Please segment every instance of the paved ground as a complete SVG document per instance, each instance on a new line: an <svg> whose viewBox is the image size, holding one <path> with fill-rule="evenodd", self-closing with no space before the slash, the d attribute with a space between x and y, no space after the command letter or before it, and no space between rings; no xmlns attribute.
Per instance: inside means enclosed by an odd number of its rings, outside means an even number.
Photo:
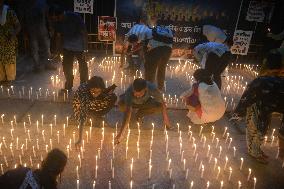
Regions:
<svg viewBox="0 0 284 189"><path fill-rule="evenodd" d="M270 157L269 165L263 165L256 162L247 155L243 122L238 127L230 124L225 116L213 125L209 125L201 127L192 125L186 116L186 111L178 96L186 89L191 79L192 70L197 68L192 64L178 61L169 63L165 96L170 107L169 112L172 123L175 129L164 133L160 116L154 116L147 117L144 123L139 128L135 123L131 124L129 138L124 140L121 144L113 148L112 141L112 133L116 133L120 126L122 114L114 108L106 118L107 123L89 122L85 129L84 138L84 151L75 150L73 137L77 138L77 127L69 122L67 123L67 118L72 112L70 103L71 95L65 98L56 94L63 80L61 71L49 71L38 74L33 74L21 69L31 62L27 58L22 60L20 66L19 79L8 92L7 88L3 86L0 92L0 115L4 114L1 120L0 133L0 164L3 171L13 167L20 163L36 168L41 159L51 147L59 147L69 155L68 163L58 188L76 188L79 180L79 188L111 188L131 188L131 183L133 188L174 188L178 189L189 188L222 188L254 188L255 181L255 188L284 188L284 169L280 160L276 159L277 153L277 129L275 132L272 144L270 132L264 150ZM117 68L117 59L107 58L102 62L102 58L97 58L90 64L92 76L95 73L107 78L108 84L115 82L118 86L117 93L121 93L131 81L133 77L128 77ZM252 78L253 72L248 68L241 73L234 64L229 71L229 76L224 81L224 88L223 93L228 103L228 110L234 106L242 92L241 88ZM271 126L277 127L280 118L276 115ZM77 87L79 81L77 73L75 82ZM131 178L131 167L133 157L133 172ZM149 165L151 165L151 176L149 180ZM240 171L241 157L244 161ZM245 79L238 78L240 72ZM112 170L114 170L114 178L112 178ZM50 80L53 75L54 83ZM248 180L249 168L251 172ZM101 156L96 161L97 155ZM133 74L139 76L139 72Z"/></svg>

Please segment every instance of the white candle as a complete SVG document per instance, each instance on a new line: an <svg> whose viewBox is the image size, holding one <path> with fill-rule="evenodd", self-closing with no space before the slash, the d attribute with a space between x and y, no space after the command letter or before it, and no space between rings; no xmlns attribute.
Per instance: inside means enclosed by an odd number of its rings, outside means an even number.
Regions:
<svg viewBox="0 0 284 189"><path fill-rule="evenodd" d="M195 182L191 181L190 188L191 189L193 188L194 183Z"/></svg>
<svg viewBox="0 0 284 189"><path fill-rule="evenodd" d="M77 189L79 189L79 180L77 178Z"/></svg>
<svg viewBox="0 0 284 189"><path fill-rule="evenodd" d="M243 164L243 158L241 156L240 160L241 158L240 170L242 170Z"/></svg>
<svg viewBox="0 0 284 189"><path fill-rule="evenodd" d="M232 168L230 166L229 168L229 175L228 179L230 182L232 173Z"/></svg>
<svg viewBox="0 0 284 189"><path fill-rule="evenodd" d="M114 179L114 165L112 168L112 179Z"/></svg>
<svg viewBox="0 0 284 189"><path fill-rule="evenodd" d="M94 180L92 189L95 189L96 184L96 180L95 182Z"/></svg>
<svg viewBox="0 0 284 189"><path fill-rule="evenodd" d="M203 178L204 172L204 165L202 165L201 168L201 178Z"/></svg>
<svg viewBox="0 0 284 189"><path fill-rule="evenodd" d="M250 179L251 173L251 169L249 167L249 173L247 179L248 182Z"/></svg>
<svg viewBox="0 0 284 189"><path fill-rule="evenodd" d="M80 167L76 166L76 171L77 179L79 179L79 168Z"/></svg>
<svg viewBox="0 0 284 189"><path fill-rule="evenodd" d="M228 157L226 155L225 160L224 170L226 170L226 168L228 161Z"/></svg>
<svg viewBox="0 0 284 189"><path fill-rule="evenodd" d="M253 189L257 188L256 187L256 182L257 180L255 176L254 178L254 184Z"/></svg>
<svg viewBox="0 0 284 189"><path fill-rule="evenodd" d="M220 172L220 166L218 166L218 172L216 178L217 179L218 179Z"/></svg>
<svg viewBox="0 0 284 189"><path fill-rule="evenodd" d="M238 181L238 189L241 189L242 183L241 185L241 181Z"/></svg>

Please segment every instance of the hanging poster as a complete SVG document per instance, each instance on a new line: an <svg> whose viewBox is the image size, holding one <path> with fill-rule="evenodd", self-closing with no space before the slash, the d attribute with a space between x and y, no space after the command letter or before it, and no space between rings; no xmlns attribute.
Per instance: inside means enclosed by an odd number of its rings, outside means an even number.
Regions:
<svg viewBox="0 0 284 189"><path fill-rule="evenodd" d="M74 0L74 12L81 13L88 13L93 14L93 2L94 4L93 0Z"/></svg>
<svg viewBox="0 0 284 189"><path fill-rule="evenodd" d="M250 42L252 37L253 31L236 30L234 34L233 41L234 42L232 47L231 48L231 52L232 54L243 55L247 55L248 50L250 45Z"/></svg>
<svg viewBox="0 0 284 189"><path fill-rule="evenodd" d="M106 16L98 16L98 39L101 41L115 41L116 39L116 17Z"/></svg>
<svg viewBox="0 0 284 189"><path fill-rule="evenodd" d="M272 1L250 1L250 2L247 13L246 18L247 21L264 22L270 22L271 17L273 13L274 7L274 2Z"/></svg>

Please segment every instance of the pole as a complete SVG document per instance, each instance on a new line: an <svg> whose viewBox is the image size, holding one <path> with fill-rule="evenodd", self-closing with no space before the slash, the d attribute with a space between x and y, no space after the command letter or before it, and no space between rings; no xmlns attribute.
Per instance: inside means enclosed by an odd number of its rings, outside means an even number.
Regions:
<svg viewBox="0 0 284 189"><path fill-rule="evenodd" d="M242 8L243 0L242 0L240 6L238 14L237 22L236 23L235 30L236 32L237 28L239 21L240 15Z"/></svg>

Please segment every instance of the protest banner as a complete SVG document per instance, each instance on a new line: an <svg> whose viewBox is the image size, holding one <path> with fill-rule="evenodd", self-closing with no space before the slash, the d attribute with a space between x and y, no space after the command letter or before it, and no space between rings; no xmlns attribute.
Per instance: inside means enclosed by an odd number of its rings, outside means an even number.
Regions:
<svg viewBox="0 0 284 189"><path fill-rule="evenodd" d="M115 41L116 39L116 17L106 16L98 16L98 39L101 41Z"/></svg>
<svg viewBox="0 0 284 189"><path fill-rule="evenodd" d="M250 44L251 39L252 37L253 31L236 30L234 33L233 42L234 42L232 47L231 48L231 52L232 54L241 55L247 55Z"/></svg>
<svg viewBox="0 0 284 189"><path fill-rule="evenodd" d="M74 12L81 13L88 13L93 14L93 2L94 4L93 0L74 0Z"/></svg>

